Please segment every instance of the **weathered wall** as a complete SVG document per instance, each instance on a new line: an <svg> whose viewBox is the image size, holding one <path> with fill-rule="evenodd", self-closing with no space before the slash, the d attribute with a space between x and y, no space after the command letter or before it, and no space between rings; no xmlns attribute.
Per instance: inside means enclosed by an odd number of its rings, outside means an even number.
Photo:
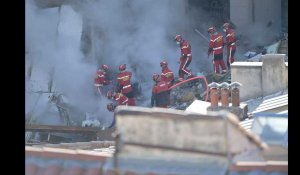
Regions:
<svg viewBox="0 0 300 175"><path fill-rule="evenodd" d="M240 30L246 29L246 27L253 23L252 20L252 5L251 0L230 0L230 19L236 26Z"/></svg>
<svg viewBox="0 0 300 175"><path fill-rule="evenodd" d="M254 0L254 10L255 14L254 19L255 23L260 23L264 26L266 26L270 20L271 22L272 20L272 26L269 27L273 29L279 31L281 30L281 0Z"/></svg>
<svg viewBox="0 0 300 175"><path fill-rule="evenodd" d="M150 169L157 173L171 174L174 172L181 174L201 174L205 175L218 174L222 174L223 168L227 166L227 153L234 155L244 152L251 151L256 151L257 155L251 158L252 162L257 159L262 160L258 147L264 148L264 145L258 137L246 132L239 124L239 121L234 114L224 111L214 112L204 115L177 110L160 108L150 108L131 106L118 106L115 111L116 123L116 127L119 134L116 140L116 147L119 151L116 151L115 159L116 163L120 169L130 166L140 174L144 174L144 169ZM239 144L235 144L235 140L239 140ZM140 163L147 161L144 165ZM251 160L244 156L245 159Z"/></svg>
<svg viewBox="0 0 300 175"><path fill-rule="evenodd" d="M242 101L256 97L261 96L262 96L262 79L261 81L262 75L262 62L234 62L231 66L231 81L234 82L236 81L241 83L242 85L240 89L240 100Z"/></svg>
<svg viewBox="0 0 300 175"><path fill-rule="evenodd" d="M233 62L231 69L231 80L232 82L236 81L242 83L242 86L240 90L240 97L241 101L245 101L254 98L262 96L266 96L287 88L288 88L288 64L284 62L284 54L267 54L262 57L262 62Z"/></svg>
<svg viewBox="0 0 300 175"><path fill-rule="evenodd" d="M287 70L283 59L284 55L280 54L274 55L276 54L268 54L263 56L262 57L263 66L262 69L262 80L263 94L264 96L269 95L284 89L287 88L288 84Z"/></svg>
<svg viewBox="0 0 300 175"><path fill-rule="evenodd" d="M251 26L255 25L259 25L265 27L266 27L271 20L272 24L273 25L270 25L268 29L272 29L272 31L280 31L281 29L281 0L230 0L230 17L231 21L235 24L240 31L244 31L247 32ZM264 29L260 28L263 30L268 30L266 29L268 28Z"/></svg>

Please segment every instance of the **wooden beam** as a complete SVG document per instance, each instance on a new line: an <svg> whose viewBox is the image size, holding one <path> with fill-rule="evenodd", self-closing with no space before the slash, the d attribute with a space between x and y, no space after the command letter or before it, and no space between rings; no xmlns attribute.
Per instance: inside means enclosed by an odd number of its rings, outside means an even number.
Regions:
<svg viewBox="0 0 300 175"><path fill-rule="evenodd" d="M92 141L88 142L84 142L66 143L52 144L46 143L33 145L31 146L38 147L48 147L57 148L74 149L84 149L89 150L103 148L109 148L111 146L115 146L115 141Z"/></svg>
<svg viewBox="0 0 300 175"><path fill-rule="evenodd" d="M53 132L66 133L92 133L103 132L107 132L107 129L105 130L100 129L102 128L94 127L88 127L70 126L65 126L47 125L25 125L25 129L26 131L41 132L45 132L49 133ZM108 129L111 133L113 131L110 129Z"/></svg>

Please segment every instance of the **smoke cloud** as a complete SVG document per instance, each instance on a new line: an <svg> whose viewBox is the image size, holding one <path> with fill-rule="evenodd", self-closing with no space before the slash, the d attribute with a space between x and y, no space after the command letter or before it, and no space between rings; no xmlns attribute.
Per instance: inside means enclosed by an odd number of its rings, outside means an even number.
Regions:
<svg viewBox="0 0 300 175"><path fill-rule="evenodd" d="M207 42L192 30L196 27L208 37L206 31L210 24L204 21L210 21L209 17L203 15L201 10L197 9L190 9L189 15L186 11L186 6L184 1L180 0L163 0L159 1L147 0L125 0L121 1L111 0L86 1L73 5L64 5L59 8L58 7L42 9L36 7L32 0L26 0L26 52L30 52L30 57L26 58L26 62L34 61L34 67L39 67L45 72L49 72L54 71L53 77L56 89L67 97L70 103L82 111L92 113L97 113L102 116L106 122L105 116L113 116L106 109L107 100L96 98L93 89L93 79L96 71L100 64L107 64L115 71L120 64L127 64L127 68L133 72L136 80L143 84L143 93L149 101L142 105L146 106L150 100L152 81L152 74L162 72L159 63L163 60L168 61L170 67L177 77L179 64L180 50L173 40L176 34L180 34L191 43L192 48L193 60L190 67L194 73L208 71L212 70L211 62L207 59ZM89 30L85 30L87 26L91 31L88 33L92 44L90 52L87 56L80 50L82 34ZM33 98L26 98L26 103L34 103ZM199 13L196 15L190 15L195 13ZM203 16L203 20L198 17Z"/></svg>

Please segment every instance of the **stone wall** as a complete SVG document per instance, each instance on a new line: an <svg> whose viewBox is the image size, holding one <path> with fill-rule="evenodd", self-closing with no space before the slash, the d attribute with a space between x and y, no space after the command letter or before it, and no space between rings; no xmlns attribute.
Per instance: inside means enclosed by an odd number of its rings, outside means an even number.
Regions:
<svg viewBox="0 0 300 175"><path fill-rule="evenodd" d="M288 88L288 64L284 62L285 54L267 54L262 56L262 62L234 62L231 67L231 80L232 82L236 81L242 84L240 91L240 97L241 101L245 101L254 98L270 95L277 92Z"/></svg>

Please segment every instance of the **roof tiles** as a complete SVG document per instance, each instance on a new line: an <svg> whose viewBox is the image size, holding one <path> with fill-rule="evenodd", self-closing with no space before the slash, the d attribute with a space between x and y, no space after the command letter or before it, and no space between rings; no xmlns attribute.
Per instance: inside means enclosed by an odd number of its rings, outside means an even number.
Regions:
<svg viewBox="0 0 300 175"><path fill-rule="evenodd" d="M103 172L102 168L106 161L112 157L112 155L106 153L89 151L85 150L74 150L57 148L53 148L41 147L43 148L26 146L25 148L26 152L26 162L25 160L26 168L26 175L99 175Z"/></svg>

